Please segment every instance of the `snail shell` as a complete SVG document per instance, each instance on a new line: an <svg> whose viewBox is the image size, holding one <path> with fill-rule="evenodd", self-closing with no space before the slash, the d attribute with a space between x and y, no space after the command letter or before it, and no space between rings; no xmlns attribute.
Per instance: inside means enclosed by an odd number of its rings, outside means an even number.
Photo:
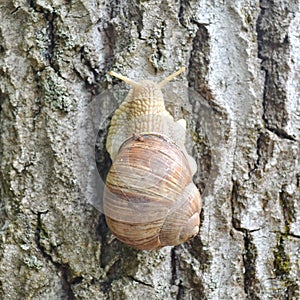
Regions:
<svg viewBox="0 0 300 300"><path fill-rule="evenodd" d="M166 111L160 87L184 70L182 69L158 84L148 81L134 82L118 74L112 74L124 80L133 86L133 88L113 116L107 139L107 149L113 161L107 176L104 192L104 211L107 224L114 235L121 241L135 248L146 250L156 249L169 245L177 245L188 240L197 234L199 230L199 214L201 210L201 200L199 191L191 179L196 170L196 163L192 157L188 155L184 145L185 139L185 120L175 122L172 116Z"/></svg>

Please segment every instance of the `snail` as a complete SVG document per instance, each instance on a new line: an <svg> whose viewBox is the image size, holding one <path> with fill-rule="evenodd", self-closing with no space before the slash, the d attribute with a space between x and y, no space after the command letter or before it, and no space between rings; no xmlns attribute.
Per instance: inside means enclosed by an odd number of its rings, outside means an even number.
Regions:
<svg viewBox="0 0 300 300"><path fill-rule="evenodd" d="M148 80L136 82L111 70L110 74L128 83L132 88L112 117L107 137L106 148L113 162L107 176L104 190L103 201L104 212L107 224L113 234L121 241L135 248L143 250L151 250L183 243L195 236L199 230L199 214L201 210L201 199L200 194L192 178L197 169L196 162L187 152L185 145L185 139L186 123L183 119L176 121L166 109L161 89L165 84L184 71L184 67L157 84Z"/></svg>

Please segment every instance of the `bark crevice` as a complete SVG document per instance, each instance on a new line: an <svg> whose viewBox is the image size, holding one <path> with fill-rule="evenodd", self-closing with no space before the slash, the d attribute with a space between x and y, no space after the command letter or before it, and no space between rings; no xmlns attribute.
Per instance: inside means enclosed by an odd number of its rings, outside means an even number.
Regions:
<svg viewBox="0 0 300 300"><path fill-rule="evenodd" d="M252 230L250 230L241 227L241 223L240 219L236 215L236 210L238 206L241 210L241 204L238 200L239 194L239 185L237 181L232 180L233 183L231 195L232 225L235 230L242 233L244 242L243 260L244 274L243 272L244 282L244 290L246 295L246 299L253 300L257 300L261 299L260 296L259 281L256 276L256 269L257 249L253 241L252 237L251 232L255 232L260 230L260 228Z"/></svg>
<svg viewBox="0 0 300 300"><path fill-rule="evenodd" d="M286 185L283 185L279 194L279 198L280 204L282 208L283 212L285 227L287 233L289 233L290 229L290 225L291 223L296 221L296 210L295 210L293 198L286 192Z"/></svg>
<svg viewBox="0 0 300 300"><path fill-rule="evenodd" d="M284 9L280 8L278 4L273 1L260 0L259 4L260 8L260 13L258 17L256 26L258 49L258 56L261 60L261 68L265 73L265 78L263 96L263 113L262 117L265 123L266 129L272 132L282 139L287 139L293 141L297 140L286 129L288 119L290 118L290 113L286 105L287 101L287 89L286 85L289 75L290 68L287 61L290 53L290 42L288 36L288 25L295 15L291 7L298 5L296 0L289 3L281 3L285 5Z"/></svg>
<svg viewBox="0 0 300 300"><path fill-rule="evenodd" d="M53 260L52 256L48 253L48 251L43 245L41 241L42 237L40 236L48 236L48 234L42 221L41 215L45 215L50 211L48 210L45 211L41 212L33 212L36 216L35 240L37 247L42 255L45 259L47 261L51 263L61 275L60 277L61 279L61 284L65 295L64 295L67 300L72 300L76 299L72 289L72 283L69 278L70 272L70 267L66 264L62 264L57 262ZM80 282L82 278L83 277L79 276L77 277L72 279L73 282ZM55 248L51 245L52 251Z"/></svg>
<svg viewBox="0 0 300 300"><path fill-rule="evenodd" d="M135 282L144 286L149 287L153 289L154 287L153 285L145 282L136 278L133 276L128 276L128 277L130 280Z"/></svg>
<svg viewBox="0 0 300 300"><path fill-rule="evenodd" d="M260 300L260 295L259 297L260 292L257 286L258 282L258 280L256 277L256 266L257 250L254 243L253 243L251 235L249 231L248 230L244 230L244 247L243 262L245 271L244 272L244 289L246 296L247 294L247 299L252 300Z"/></svg>

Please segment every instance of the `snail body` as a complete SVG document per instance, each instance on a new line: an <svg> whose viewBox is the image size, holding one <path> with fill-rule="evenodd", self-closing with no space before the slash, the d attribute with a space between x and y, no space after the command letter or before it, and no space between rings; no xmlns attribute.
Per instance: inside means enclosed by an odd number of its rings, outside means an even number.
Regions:
<svg viewBox="0 0 300 300"><path fill-rule="evenodd" d="M127 82L133 87L123 102L113 115L107 138L106 146L113 162L107 176L104 192L104 212L108 226L114 235L123 242L138 249L149 250L160 248L169 245L177 245L188 240L197 234L199 230L199 214L201 210L201 200L199 191L191 179L197 169L195 160L188 154L185 148L185 135L186 125L184 120L175 121L165 107L161 87L185 70L183 68L158 84L147 80L136 82L113 72L111 74Z"/></svg>

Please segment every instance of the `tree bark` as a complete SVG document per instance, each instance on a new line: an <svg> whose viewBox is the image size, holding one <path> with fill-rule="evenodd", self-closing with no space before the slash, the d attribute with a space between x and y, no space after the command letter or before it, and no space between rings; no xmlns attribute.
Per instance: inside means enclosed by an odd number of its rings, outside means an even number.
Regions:
<svg viewBox="0 0 300 300"><path fill-rule="evenodd" d="M246 0L238 1L212 0L178 1L86 1L0 0L0 140L1 196L0 299L296 299L300 298L300 178L299 160L300 118L300 21L299 0L261 1ZM189 144L189 149L197 161L198 169L194 179L202 195L203 204L200 232L193 240L184 244L155 251L139 251L128 247L114 238L108 230L101 209L102 184L110 164L105 142L111 114L124 97L124 86L107 74L112 69L134 80L145 79L160 80L184 65L188 70L163 90L168 108L175 116L187 118L193 142ZM96 167L92 165L94 149L100 178L95 179Z"/></svg>

